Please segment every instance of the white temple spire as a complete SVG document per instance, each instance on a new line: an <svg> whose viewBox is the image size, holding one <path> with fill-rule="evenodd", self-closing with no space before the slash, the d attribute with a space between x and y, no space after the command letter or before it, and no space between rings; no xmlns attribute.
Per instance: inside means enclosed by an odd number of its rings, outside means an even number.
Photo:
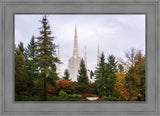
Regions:
<svg viewBox="0 0 160 116"><path fill-rule="evenodd" d="M78 41L77 30L77 26L75 24L75 32L74 39L74 43L73 56L79 56Z"/></svg>
<svg viewBox="0 0 160 116"><path fill-rule="evenodd" d="M73 55L68 61L68 69L70 76L71 80L73 81L77 81L77 77L80 64L81 58L79 55L78 42L77 27L75 24L75 29L74 40Z"/></svg>
<svg viewBox="0 0 160 116"><path fill-rule="evenodd" d="M99 46L98 44L98 48L97 59L97 65L99 65L100 61L100 53Z"/></svg>
<svg viewBox="0 0 160 116"><path fill-rule="evenodd" d="M77 38L77 25L75 23L75 35Z"/></svg>
<svg viewBox="0 0 160 116"><path fill-rule="evenodd" d="M62 77L61 70L61 64L59 63L57 63L57 72L59 77L61 78ZM58 58L60 61L60 50L58 46Z"/></svg>
<svg viewBox="0 0 160 116"><path fill-rule="evenodd" d="M86 44L85 46L85 56L84 58L85 62L85 66L87 70L87 61L86 48Z"/></svg>

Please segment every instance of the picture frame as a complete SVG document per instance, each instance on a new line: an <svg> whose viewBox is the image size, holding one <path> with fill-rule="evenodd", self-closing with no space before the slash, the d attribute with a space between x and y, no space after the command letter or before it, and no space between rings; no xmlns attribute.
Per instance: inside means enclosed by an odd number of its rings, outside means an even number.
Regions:
<svg viewBox="0 0 160 116"><path fill-rule="evenodd" d="M0 62L1 66L0 75L0 105L0 116L6 116L10 115L14 116L33 116L37 115L42 116L53 115L57 116L66 115L72 115L76 116L87 115L94 115L98 116L102 115L106 116L110 115L121 116L135 116L133 115L142 116L148 115L153 116L160 116L160 94L159 85L160 81L159 78L160 74L159 70L160 64L159 60L160 58L159 50L160 52L159 43L160 45L159 36L159 21L160 19L159 0L141 0L137 1L133 0L111 0L113 1L105 0L43 0L0 0L0 35L0 42L1 46L0 53ZM146 101L144 102L93 102L43 102L15 102L14 99L14 14L44 14L49 14L110 14L146 14L146 57L147 55L146 64Z"/></svg>

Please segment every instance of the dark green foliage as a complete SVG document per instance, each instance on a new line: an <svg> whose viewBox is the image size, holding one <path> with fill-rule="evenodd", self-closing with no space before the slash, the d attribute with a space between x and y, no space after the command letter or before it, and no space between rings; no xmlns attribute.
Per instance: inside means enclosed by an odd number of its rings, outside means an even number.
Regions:
<svg viewBox="0 0 160 116"><path fill-rule="evenodd" d="M78 94L70 94L72 95L68 95L68 97L70 100L71 101L78 101L82 100L82 96Z"/></svg>
<svg viewBox="0 0 160 116"><path fill-rule="evenodd" d="M106 85L107 91L106 90L107 96L111 96L109 95L114 96L115 95L114 91L113 91L116 80L116 75L114 74L116 74L118 70L117 67L117 63L116 59L113 55L109 55L108 59L108 63L106 65L106 75L105 75L107 80L106 84L107 83Z"/></svg>
<svg viewBox="0 0 160 116"><path fill-rule="evenodd" d="M24 42L20 42L18 46L18 48L23 55L24 53L24 49L25 51L23 43Z"/></svg>
<svg viewBox="0 0 160 116"><path fill-rule="evenodd" d="M105 91L106 95L105 93L106 96L111 96L109 95L114 96L114 91L113 90L116 78L115 74L114 74L112 69L109 64L106 64L105 73L105 80L104 78L105 86L106 90Z"/></svg>
<svg viewBox="0 0 160 116"><path fill-rule="evenodd" d="M91 69L90 74L90 75L91 80L94 75L93 71Z"/></svg>
<svg viewBox="0 0 160 116"><path fill-rule="evenodd" d="M115 94L113 90L116 78L115 74L117 71L117 62L115 61L115 57L113 55L109 55L108 59L108 63L105 63L105 58L103 52L100 58L100 62L96 70L96 80L95 82L97 90L99 96L107 96L111 95L114 96L114 94Z"/></svg>
<svg viewBox="0 0 160 116"><path fill-rule="evenodd" d="M108 58L108 64L114 74L117 73L118 69L117 71L117 62L115 56L111 55L109 55Z"/></svg>
<svg viewBox="0 0 160 116"><path fill-rule="evenodd" d="M103 51L100 58L100 62L96 70L96 81L95 82L97 90L99 96L104 96L105 94L106 89L105 86L106 82L104 81L105 79L105 65L106 67L105 59Z"/></svg>
<svg viewBox="0 0 160 116"><path fill-rule="evenodd" d="M69 73L67 69L66 69L64 73L64 75L63 79L66 80L71 81L71 79L69 79Z"/></svg>
<svg viewBox="0 0 160 116"><path fill-rule="evenodd" d="M26 62L28 58L27 59L27 54L26 54L23 42L21 42L18 44L18 48L22 55L23 55L24 59L25 63Z"/></svg>
<svg viewBox="0 0 160 116"><path fill-rule="evenodd" d="M35 39L37 39L36 46L36 56L35 58L37 66L37 70L40 72L39 76L39 80L42 80L44 83L44 91L43 100L46 101L47 99L47 95L46 82L48 78L57 79L56 67L55 63L57 63L59 61L57 57L53 55L57 54L55 50L56 46L57 45L53 44L53 39L54 37L49 36L51 35L50 26L49 27L48 21L46 17L46 14L42 19L41 21L42 25L42 27L40 27L40 36Z"/></svg>
<svg viewBox="0 0 160 116"><path fill-rule="evenodd" d="M35 51L36 47L35 38L33 35L32 37L29 44L28 45L26 51L28 55L29 60L30 59L34 59L36 55Z"/></svg>
<svg viewBox="0 0 160 116"><path fill-rule="evenodd" d="M39 96L18 96L16 97L16 101L41 101L41 98ZM77 99L73 100L71 98L68 98L68 97L58 97L57 95L56 97L47 97L47 101L78 101L79 99L77 100ZM80 99L80 100L82 100Z"/></svg>
<svg viewBox="0 0 160 116"><path fill-rule="evenodd" d="M86 71L84 60L82 59L80 64L80 68L78 72L79 74L77 79L79 84L84 85L89 83L88 77L87 74L87 69Z"/></svg>
<svg viewBox="0 0 160 116"><path fill-rule="evenodd" d="M67 97L62 97L56 96L58 97L47 97L47 101L72 101Z"/></svg>
<svg viewBox="0 0 160 116"><path fill-rule="evenodd" d="M70 98L77 98L81 99L83 97L79 94L71 94L67 96Z"/></svg>
<svg viewBox="0 0 160 116"><path fill-rule="evenodd" d="M118 66L119 72L123 72L124 70L124 68L122 64L119 64Z"/></svg>
<svg viewBox="0 0 160 116"><path fill-rule="evenodd" d="M32 81L27 72L26 65L25 61L24 63L24 58L21 51L20 50L16 48L15 51L15 94L16 96L20 94L23 95L32 95L32 89L33 85Z"/></svg>
<svg viewBox="0 0 160 116"><path fill-rule="evenodd" d="M38 96L16 96L15 101L41 101L40 97Z"/></svg>
<svg viewBox="0 0 160 116"><path fill-rule="evenodd" d="M54 86L56 86L56 83L59 78L56 72L56 67L55 65L55 70L53 69L54 72L49 75L48 74L47 82L53 85Z"/></svg>
<svg viewBox="0 0 160 116"><path fill-rule="evenodd" d="M108 97L104 96L104 101L117 101L117 98L115 97Z"/></svg>
<svg viewBox="0 0 160 116"><path fill-rule="evenodd" d="M41 99L42 101L43 89L43 82L39 81L38 79L34 79L33 81L34 85L32 89L32 95L35 96L39 96Z"/></svg>
<svg viewBox="0 0 160 116"><path fill-rule="evenodd" d="M36 51L35 53L36 49L36 45L35 38L33 35L30 41L30 42L25 50L25 53L27 57L26 63L28 72L30 77L35 78L38 76L38 71L36 69L36 60L35 59L36 55Z"/></svg>

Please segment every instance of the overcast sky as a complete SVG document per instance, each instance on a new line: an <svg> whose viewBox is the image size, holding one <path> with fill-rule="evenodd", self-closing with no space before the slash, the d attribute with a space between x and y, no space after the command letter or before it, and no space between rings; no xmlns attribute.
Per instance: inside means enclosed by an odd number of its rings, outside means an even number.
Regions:
<svg viewBox="0 0 160 116"><path fill-rule="evenodd" d="M101 53L104 52L106 59L109 54L113 54L118 59L125 58L125 51L129 50L132 48L142 50L143 55L145 52L145 15L48 15L47 19L48 18L52 33L53 36L55 36L55 43L60 46L60 50L61 60L64 64L61 65L62 73L63 73L65 68L67 68L68 63L68 59L72 56L73 52L74 35L75 29L75 23L77 27L79 50L80 57L84 57L85 44L87 47L87 54L88 68L94 70L96 66L97 62L97 50L99 45ZM26 47L30 40L32 36L39 37L39 29L38 29L41 25L40 20L42 19L42 15L15 15L15 42L17 46L21 40L23 42L25 47Z"/></svg>

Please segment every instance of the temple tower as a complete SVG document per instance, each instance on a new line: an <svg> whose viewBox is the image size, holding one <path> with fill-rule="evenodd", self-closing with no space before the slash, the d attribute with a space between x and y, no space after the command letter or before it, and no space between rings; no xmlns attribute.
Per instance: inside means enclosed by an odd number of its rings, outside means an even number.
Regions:
<svg viewBox="0 0 160 116"><path fill-rule="evenodd" d="M100 53L99 46L98 44L98 48L97 59L97 65L99 65L100 61Z"/></svg>
<svg viewBox="0 0 160 116"><path fill-rule="evenodd" d="M86 48L86 44L85 47L85 54L84 58L85 64L86 70L87 68L87 61Z"/></svg>
<svg viewBox="0 0 160 116"><path fill-rule="evenodd" d="M92 83L93 82L91 78L90 77L90 73L87 66L87 58L86 45L85 46L85 51L84 58L85 66L87 74L89 81L89 83Z"/></svg>
<svg viewBox="0 0 160 116"><path fill-rule="evenodd" d="M74 39L74 43L73 56L79 56L78 41L77 30L77 26L75 24L75 32Z"/></svg>
<svg viewBox="0 0 160 116"><path fill-rule="evenodd" d="M59 77L61 78L62 77L61 68L61 63L57 63L57 72ZM60 48L58 46L58 58L60 61Z"/></svg>
<svg viewBox="0 0 160 116"><path fill-rule="evenodd" d="M74 40L73 55L69 60L68 63L68 70L70 75L70 79L73 81L77 81L78 72L81 59L79 55L78 42L77 30L77 26L75 24L75 31Z"/></svg>

